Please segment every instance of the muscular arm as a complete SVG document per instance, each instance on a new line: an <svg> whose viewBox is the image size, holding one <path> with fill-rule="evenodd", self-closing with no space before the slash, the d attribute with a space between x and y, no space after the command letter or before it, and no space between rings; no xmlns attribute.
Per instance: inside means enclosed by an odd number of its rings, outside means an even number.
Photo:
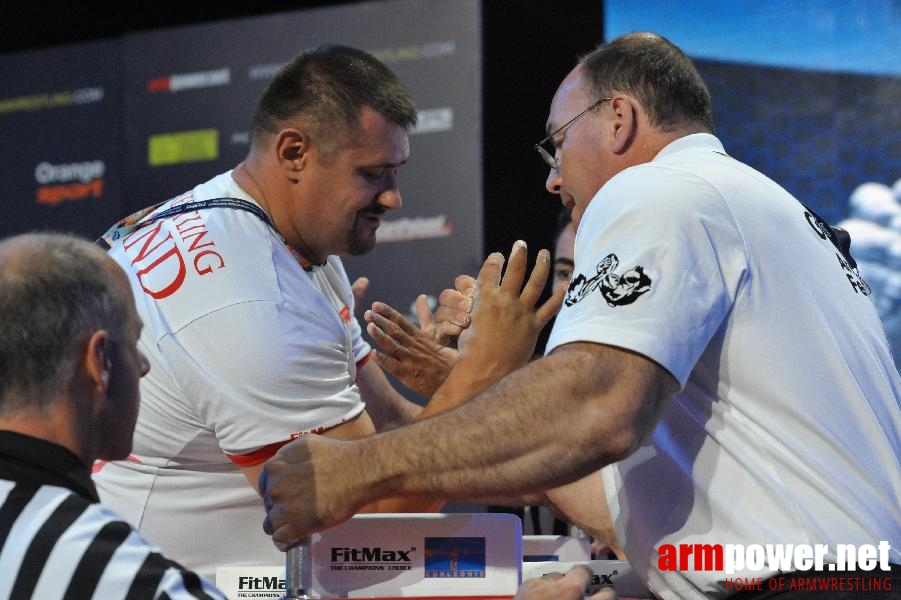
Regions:
<svg viewBox="0 0 901 600"><path fill-rule="evenodd" d="M357 375L357 383L362 397L366 404L366 408L378 432L389 426L410 423L422 411L422 407L407 399L394 388L379 365L375 362L370 360L359 369Z"/></svg>
<svg viewBox="0 0 901 600"><path fill-rule="evenodd" d="M383 512L431 512L439 510L443 504L443 500L413 498L409 497L392 497L390 498L374 498L373 501L361 507L358 512L364 513ZM357 418L342 424L323 433L323 437L336 440L354 440L375 434L375 428L371 419L365 410ZM241 468L250 485L259 492L260 475L266 463Z"/></svg>
<svg viewBox="0 0 901 600"><path fill-rule="evenodd" d="M652 431L668 398L677 390L677 383L667 371L645 357L618 348L592 343L574 343L559 347L552 355L529 364L455 409L414 424L348 444L340 444L313 437L274 458L268 465L266 503L269 515L265 526L277 544L286 547L308 532L322 529L350 516L356 509L374 498L391 495L463 499L525 493L567 484L632 453ZM307 494L292 493L305 486Z"/></svg>
<svg viewBox="0 0 901 600"><path fill-rule="evenodd" d="M565 484L632 453L655 427L666 400L678 387L667 371L644 357L612 347L589 343L574 343L563 346L546 358L529 364L455 410L409 427L363 441L364 450L383 466L369 476L377 490L386 489L398 494L437 495L458 498L525 492ZM398 466L392 465L395 455L411 445L421 450Z"/></svg>
<svg viewBox="0 0 901 600"><path fill-rule="evenodd" d="M596 470L588 475L572 483L548 490L545 494L545 503L567 520L592 536L595 540L612 549L618 558L623 559L625 554L616 536L607 502L601 470Z"/></svg>

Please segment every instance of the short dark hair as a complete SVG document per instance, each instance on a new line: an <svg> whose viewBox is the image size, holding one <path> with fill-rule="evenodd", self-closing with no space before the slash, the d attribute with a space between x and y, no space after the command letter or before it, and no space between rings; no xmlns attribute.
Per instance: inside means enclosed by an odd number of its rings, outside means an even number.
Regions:
<svg viewBox="0 0 901 600"><path fill-rule="evenodd" d="M413 100L392 71L374 57L360 50L340 45L323 45L303 52L281 68L263 91L252 119L251 132L254 141L266 133L276 134L288 120L299 117L316 143L324 147L342 145L358 131L360 110L365 106L370 107L392 122L406 129L416 126L417 114Z"/></svg>
<svg viewBox="0 0 901 600"><path fill-rule="evenodd" d="M583 71L595 101L609 96L616 91L627 93L635 97L647 112L652 124L667 132L689 125L701 125L710 132L714 130L710 93L691 60L676 46L665 38L653 33L639 32L627 34L599 47L579 59L578 65Z"/></svg>
<svg viewBox="0 0 901 600"><path fill-rule="evenodd" d="M50 408L55 397L70 385L79 354L90 335L96 330L122 327L128 316L126 301L121 290L114 287L113 276L102 250L89 242L70 234L40 233L16 236L0 242L0 413L11 410L32 409L44 412Z"/></svg>

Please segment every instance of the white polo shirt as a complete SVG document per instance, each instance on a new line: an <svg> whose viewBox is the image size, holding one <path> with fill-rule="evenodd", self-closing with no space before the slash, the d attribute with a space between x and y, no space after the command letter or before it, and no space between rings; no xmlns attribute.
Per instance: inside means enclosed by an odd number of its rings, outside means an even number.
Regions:
<svg viewBox="0 0 901 600"><path fill-rule="evenodd" d="M696 133L671 143L651 162L625 170L609 181L592 200L577 231L574 278L547 345L548 351L568 342L589 341L633 350L664 366L683 387L668 403L658 426L638 451L603 472L617 532L633 567L645 576L651 588L664 598L701 598L725 594L725 577L766 577L773 572L668 571L657 568L662 544L830 544L872 544L889 541L893 563L901 562L901 385L879 320L862 281L818 228L803 206L770 179L726 155L718 138Z"/></svg>

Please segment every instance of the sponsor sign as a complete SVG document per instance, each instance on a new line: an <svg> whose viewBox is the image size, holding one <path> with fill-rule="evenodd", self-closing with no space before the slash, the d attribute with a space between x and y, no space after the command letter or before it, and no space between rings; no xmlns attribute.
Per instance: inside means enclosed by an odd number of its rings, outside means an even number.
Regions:
<svg viewBox="0 0 901 600"><path fill-rule="evenodd" d="M263 599L280 600L284 597L286 588L285 567L281 566L264 566L226 567L217 569L215 585L231 600L256 600Z"/></svg>
<svg viewBox="0 0 901 600"><path fill-rule="evenodd" d="M192 131L151 135L148 139L148 165L153 166L160 166L201 161L216 160L219 155L219 133L217 129L203 129Z"/></svg>
<svg viewBox="0 0 901 600"><path fill-rule="evenodd" d="M425 537L425 578L470 578L475 577L484 578L486 566L485 537Z"/></svg>
<svg viewBox="0 0 901 600"><path fill-rule="evenodd" d="M360 598L365 597L512 596L518 587L521 568L521 522L515 515L498 513L455 514L393 514L359 515L336 527L312 536L313 592L322 597Z"/></svg>

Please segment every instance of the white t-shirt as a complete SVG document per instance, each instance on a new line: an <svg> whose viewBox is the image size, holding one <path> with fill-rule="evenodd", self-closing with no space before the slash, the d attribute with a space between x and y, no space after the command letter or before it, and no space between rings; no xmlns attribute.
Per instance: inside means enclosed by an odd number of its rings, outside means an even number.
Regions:
<svg viewBox="0 0 901 600"><path fill-rule="evenodd" d="M651 588L664 598L704 598L724 593L725 573L713 571L665 571L657 568L662 544L829 544L833 554L837 544L891 543L891 562L901 563L901 384L867 288L799 202L771 180L726 155L718 139L699 133L670 143L652 162L624 170L599 190L585 212L576 238L574 278L548 343L548 352L568 342L589 341L633 350L659 363L678 380L683 389L669 401L653 434L635 453L603 472L617 532L633 567L646 577ZM730 576L767 577L771 572L754 571Z"/></svg>
<svg viewBox="0 0 901 600"><path fill-rule="evenodd" d="M329 257L326 265L305 271L275 232L253 213L229 208L213 208L177 215L147 226L124 238L109 254L128 272L144 327L139 345L152 366L141 382L142 401L130 460L95 466L95 479L102 501L134 523L141 532L188 567L211 579L219 565L280 565L284 559L261 529L264 513L261 501L238 467L263 463L283 444L301 434L330 428L359 415L364 408L355 380L356 366L370 355L358 323L353 317L353 296L339 257ZM253 201L232 179L230 172L222 174L161 207L223 196Z"/></svg>

